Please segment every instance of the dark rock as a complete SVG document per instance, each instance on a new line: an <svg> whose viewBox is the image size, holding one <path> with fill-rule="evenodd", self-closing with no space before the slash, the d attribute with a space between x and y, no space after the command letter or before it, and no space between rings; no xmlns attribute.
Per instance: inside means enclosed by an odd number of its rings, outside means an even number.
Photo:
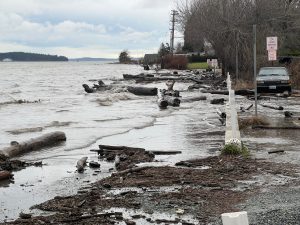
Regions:
<svg viewBox="0 0 300 225"><path fill-rule="evenodd" d="M209 102L212 104L224 104L225 100L224 98L219 98L221 99L214 99Z"/></svg>
<svg viewBox="0 0 300 225"><path fill-rule="evenodd" d="M23 219L29 219L33 216L30 214L28 214L21 212L19 215L20 218Z"/></svg>
<svg viewBox="0 0 300 225"><path fill-rule="evenodd" d="M100 168L100 164L98 162L92 161L89 163L89 166L92 168Z"/></svg>
<svg viewBox="0 0 300 225"><path fill-rule="evenodd" d="M136 222L135 221L127 220L125 221L126 225L136 225Z"/></svg>
<svg viewBox="0 0 300 225"><path fill-rule="evenodd" d="M105 183L104 182L103 187L107 189L111 189L111 185L107 183Z"/></svg>
<svg viewBox="0 0 300 225"><path fill-rule="evenodd" d="M284 114L286 118L291 118L293 114L294 113L288 112L290 111L285 111Z"/></svg>

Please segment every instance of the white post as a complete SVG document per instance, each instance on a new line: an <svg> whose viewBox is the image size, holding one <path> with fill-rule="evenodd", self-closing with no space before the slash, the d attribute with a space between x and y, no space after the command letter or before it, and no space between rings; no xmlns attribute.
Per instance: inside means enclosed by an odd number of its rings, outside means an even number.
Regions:
<svg viewBox="0 0 300 225"><path fill-rule="evenodd" d="M222 219L223 225L249 225L248 216L247 217L247 212L243 211L244 212L227 213L222 214Z"/></svg>
<svg viewBox="0 0 300 225"><path fill-rule="evenodd" d="M229 98L225 108L226 110L226 124L225 141L225 145L230 144L235 144L241 147L241 140L238 122L238 117L236 109L235 94L233 89L232 91L231 83L231 79L229 74L228 72L227 82L227 86L229 93Z"/></svg>

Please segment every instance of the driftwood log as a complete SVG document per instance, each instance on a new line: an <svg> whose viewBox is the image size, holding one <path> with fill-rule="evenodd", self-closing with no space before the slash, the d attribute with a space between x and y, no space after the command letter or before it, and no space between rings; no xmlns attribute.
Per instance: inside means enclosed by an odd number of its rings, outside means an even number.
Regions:
<svg viewBox="0 0 300 225"><path fill-rule="evenodd" d="M229 92L226 90L201 90L202 93L204 93L217 94L222 95L229 95Z"/></svg>
<svg viewBox="0 0 300 225"><path fill-rule="evenodd" d="M81 159L77 161L77 166L76 164L77 170L77 171L81 173L82 172L83 172L85 165L86 167L86 162L88 158L89 157L82 157Z"/></svg>
<svg viewBox="0 0 300 225"><path fill-rule="evenodd" d="M152 151L148 151L151 153L155 155L173 155L180 154L183 152L179 151L160 151L154 150Z"/></svg>
<svg viewBox="0 0 300 225"><path fill-rule="evenodd" d="M137 167L124 170L113 174L113 176L116 175L122 175L130 173L139 172L153 167L149 166L145 166L143 167Z"/></svg>
<svg viewBox="0 0 300 225"><path fill-rule="evenodd" d="M274 105L263 103L265 104L259 104L263 107L264 107L277 110L281 110L285 109L281 106Z"/></svg>
<svg viewBox="0 0 300 225"><path fill-rule="evenodd" d="M162 97L165 99L163 100L166 100L169 106L178 107L180 106L181 100L177 97L175 97L166 95Z"/></svg>
<svg viewBox="0 0 300 225"><path fill-rule="evenodd" d="M222 95L227 95L230 93L226 90L201 90L202 93L204 93L217 94ZM244 89L240 89L242 90L236 90L235 93L237 95L246 96L250 95L254 95L254 91L252 90Z"/></svg>
<svg viewBox="0 0 300 225"><path fill-rule="evenodd" d="M285 126L281 127L267 126L255 125L257 126L252 126L252 129L261 129L274 130L278 129L278 130L282 129L280 130L300 130L300 126Z"/></svg>
<svg viewBox="0 0 300 225"><path fill-rule="evenodd" d="M136 95L150 96L154 96L157 95L158 91L158 89L156 88L139 87L136 87L128 86L127 88L128 92L129 92Z"/></svg>
<svg viewBox="0 0 300 225"><path fill-rule="evenodd" d="M123 74L123 78L126 80L137 79L141 79L145 78L154 77L154 75L152 74L144 74L142 73L137 75Z"/></svg>
<svg viewBox="0 0 300 225"><path fill-rule="evenodd" d="M119 146L103 145L99 145L99 149L102 150L146 150L143 148L128 147L126 146Z"/></svg>
<svg viewBox="0 0 300 225"><path fill-rule="evenodd" d="M2 154L8 157L14 157L31 151L40 149L44 147L54 145L60 142L65 141L66 141L66 136L64 132L53 132L41 136L39 137L30 139L30 140L19 143L15 141L11 142L11 146L0 150L0 154Z"/></svg>
<svg viewBox="0 0 300 225"><path fill-rule="evenodd" d="M194 97L183 99L183 102L189 102L200 101L207 100L207 97L205 96L197 96L199 97Z"/></svg>
<svg viewBox="0 0 300 225"><path fill-rule="evenodd" d="M212 104L224 104L225 100L224 98L219 98L221 99L213 99L209 102Z"/></svg>
<svg viewBox="0 0 300 225"><path fill-rule="evenodd" d="M102 92L100 91L106 91L112 89L112 85L106 85L102 80L98 80L98 84L94 84L93 87L89 87L89 85L85 84L82 85L85 91L85 92L89 93L93 93L98 91Z"/></svg>
<svg viewBox="0 0 300 225"><path fill-rule="evenodd" d="M6 180L11 178L13 176L11 172L7 171L0 171L0 182L2 180Z"/></svg>
<svg viewBox="0 0 300 225"><path fill-rule="evenodd" d="M268 154L280 153L284 153L284 150L276 150L272 151L268 151Z"/></svg>

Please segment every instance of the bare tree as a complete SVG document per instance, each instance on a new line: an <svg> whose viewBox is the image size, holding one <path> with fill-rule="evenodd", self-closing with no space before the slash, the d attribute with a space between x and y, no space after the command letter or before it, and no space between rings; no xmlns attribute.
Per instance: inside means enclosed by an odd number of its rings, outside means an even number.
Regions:
<svg viewBox="0 0 300 225"><path fill-rule="evenodd" d="M251 73L252 67L252 25L256 24L258 29L257 36L257 47L259 64L266 64L266 36L279 36L279 54L290 54L294 52L300 51L300 0L181 0L178 4L177 9L179 13L180 23L185 36L185 45L191 45L193 49L201 49L205 40L211 43L217 55L220 59L222 63L224 71L235 71L235 46L238 45L240 66L239 70L243 72L244 76Z"/></svg>

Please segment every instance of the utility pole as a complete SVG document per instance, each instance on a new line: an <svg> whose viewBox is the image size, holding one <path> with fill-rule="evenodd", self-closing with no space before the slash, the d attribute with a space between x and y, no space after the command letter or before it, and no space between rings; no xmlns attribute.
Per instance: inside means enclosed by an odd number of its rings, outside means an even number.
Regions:
<svg viewBox="0 0 300 225"><path fill-rule="evenodd" d="M239 40L239 34L237 30L236 33L236 47L235 51L237 52L235 52L236 56L236 75L235 73L236 77L236 81L240 80L239 79L239 59L238 55L239 56L238 54Z"/></svg>
<svg viewBox="0 0 300 225"><path fill-rule="evenodd" d="M172 10L171 13L171 27L170 42L170 51L173 56L174 46L175 31L176 15L179 13L175 10Z"/></svg>
<svg viewBox="0 0 300 225"><path fill-rule="evenodd" d="M256 79L257 73L257 66L256 53L257 55L256 46L256 25L253 25L253 58L254 62L253 60L254 72L253 70L254 74L254 82L255 98L255 116L257 116L257 83Z"/></svg>

